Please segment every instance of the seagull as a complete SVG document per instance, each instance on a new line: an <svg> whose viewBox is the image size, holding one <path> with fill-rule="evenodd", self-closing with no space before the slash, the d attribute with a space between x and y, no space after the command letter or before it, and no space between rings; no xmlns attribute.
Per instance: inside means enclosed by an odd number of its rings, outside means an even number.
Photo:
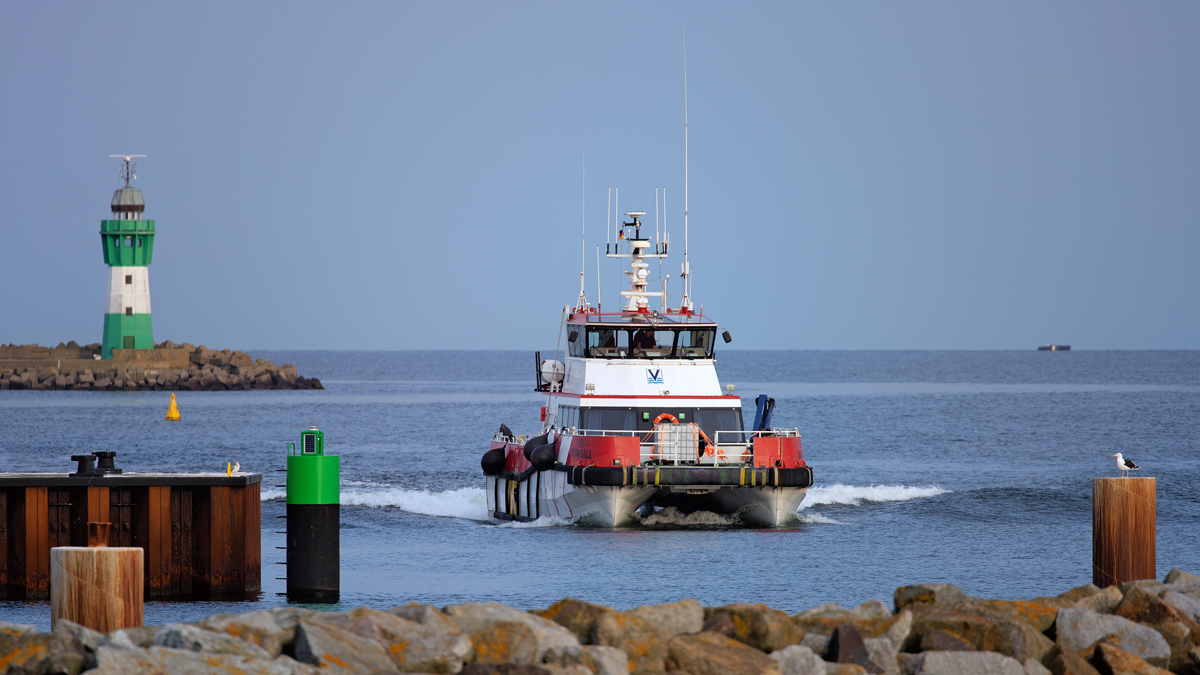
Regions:
<svg viewBox="0 0 1200 675"><path fill-rule="evenodd" d="M238 473L240 470L240 461L237 462L236 461L232 470L232 473Z"/></svg>
<svg viewBox="0 0 1200 675"><path fill-rule="evenodd" d="M1128 477L1128 472L1131 470L1138 470L1141 468L1130 460L1123 458L1122 454L1118 452L1111 456L1118 458L1117 459L1118 468L1122 471L1122 477Z"/></svg>

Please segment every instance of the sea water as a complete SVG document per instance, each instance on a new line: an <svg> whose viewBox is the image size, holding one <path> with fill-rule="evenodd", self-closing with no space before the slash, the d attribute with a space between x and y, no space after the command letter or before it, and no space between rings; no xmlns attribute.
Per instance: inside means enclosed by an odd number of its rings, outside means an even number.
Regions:
<svg viewBox="0 0 1200 675"><path fill-rule="evenodd" d="M720 351L716 365L722 384L735 384L749 425L760 392L776 398L775 427L798 427L815 480L791 527L775 529L750 528L725 515L661 511L626 529L595 529L552 518L524 524L487 521L479 458L501 422L520 434L541 431L531 352L254 352L322 380L326 391L180 392L181 422L164 422L169 392L0 392L0 471L74 471L69 455L112 449L126 471L218 471L233 461L263 477L262 595L246 602L147 602L146 622L188 621L216 612L243 612L284 603L283 488L286 445L312 424L325 431L327 453L341 455L341 609L362 605L383 608L414 601L436 604L495 600L523 608L542 608L566 596L622 608L691 597L709 606L736 601L763 602L791 613L830 600L851 606L873 598L889 601L897 585L948 581L977 596L1018 599L1057 593L1091 580L1091 478L1117 475L1113 453L1122 452L1158 480L1158 577L1175 565L1200 574L1200 351L1028 352ZM0 619L49 627L49 603L0 602Z"/></svg>

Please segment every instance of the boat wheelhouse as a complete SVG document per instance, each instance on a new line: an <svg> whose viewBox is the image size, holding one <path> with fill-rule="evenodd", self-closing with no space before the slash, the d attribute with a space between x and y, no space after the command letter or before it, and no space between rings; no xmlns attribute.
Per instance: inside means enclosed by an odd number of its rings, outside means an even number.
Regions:
<svg viewBox="0 0 1200 675"><path fill-rule="evenodd" d="M641 236L641 212L628 212L629 222L622 223L617 248L607 255L631 259L630 288L620 293L628 300L620 313L602 313L588 304L581 289L578 306L564 309L565 354L562 361L536 358L537 390L548 397L542 411L543 429L536 435L517 435L502 424L482 459L489 517L507 520L531 520L548 515L612 527L633 523L640 509L673 506L685 512L701 510L734 515L754 524L778 526L791 521L812 480L812 470L804 461L799 430L771 428L774 400L759 396L752 426L744 428L741 400L731 385L721 386L714 367L717 338L729 343L731 335L705 316L695 313L686 298L678 308L667 308L665 279L662 292L649 292L646 258L667 257L668 241ZM662 298L661 309L650 310L650 297Z"/></svg>

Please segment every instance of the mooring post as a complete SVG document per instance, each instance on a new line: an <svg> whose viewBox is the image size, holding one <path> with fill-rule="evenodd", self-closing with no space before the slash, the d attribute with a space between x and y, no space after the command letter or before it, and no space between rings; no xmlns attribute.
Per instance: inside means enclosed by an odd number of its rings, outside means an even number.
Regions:
<svg viewBox="0 0 1200 675"><path fill-rule="evenodd" d="M1093 483L1093 583L1102 588L1135 580L1156 578L1156 479L1152 477L1134 478L1094 478Z"/></svg>
<svg viewBox="0 0 1200 675"><path fill-rule="evenodd" d="M340 595L340 457L324 455L323 433L314 426L302 433L299 451L290 442L286 473L287 494L286 519L287 526L286 595L290 601L337 603Z"/></svg>
<svg viewBox="0 0 1200 675"><path fill-rule="evenodd" d="M107 547L110 522L88 522L88 547L56 547L51 549L51 624L52 630L62 618L104 633L123 628L141 626L143 622L143 550L139 547Z"/></svg>

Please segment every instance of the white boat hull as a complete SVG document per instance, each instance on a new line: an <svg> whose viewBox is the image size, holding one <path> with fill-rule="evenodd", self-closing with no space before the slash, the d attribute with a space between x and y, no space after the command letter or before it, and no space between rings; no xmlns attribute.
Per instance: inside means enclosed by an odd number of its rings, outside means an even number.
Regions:
<svg viewBox="0 0 1200 675"><path fill-rule="evenodd" d="M504 520L532 521L542 517L555 517L603 527L619 527L636 523L635 512L646 504L675 506L686 512L701 510L735 516L751 524L769 527L785 526L795 520L796 511L804 497L807 487L729 486L692 486L687 491L651 486L597 486L568 484L564 473L556 471L533 472L524 482L497 476L486 477L488 517Z"/></svg>

